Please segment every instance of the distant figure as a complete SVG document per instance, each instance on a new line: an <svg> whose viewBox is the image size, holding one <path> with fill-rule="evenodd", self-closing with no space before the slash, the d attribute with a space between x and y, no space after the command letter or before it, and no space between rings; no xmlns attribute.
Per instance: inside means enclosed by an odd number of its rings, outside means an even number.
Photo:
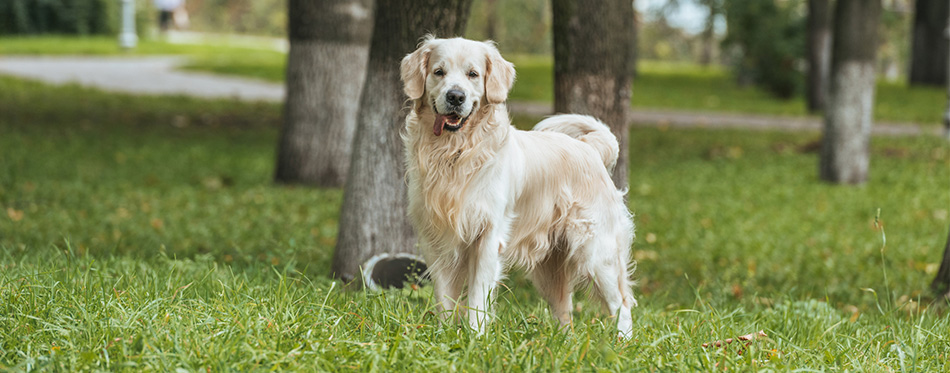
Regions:
<svg viewBox="0 0 950 373"><path fill-rule="evenodd" d="M159 27L161 32L164 33L170 28L174 19L175 12L183 7L184 3L184 0L154 0L154 4L159 12Z"/></svg>

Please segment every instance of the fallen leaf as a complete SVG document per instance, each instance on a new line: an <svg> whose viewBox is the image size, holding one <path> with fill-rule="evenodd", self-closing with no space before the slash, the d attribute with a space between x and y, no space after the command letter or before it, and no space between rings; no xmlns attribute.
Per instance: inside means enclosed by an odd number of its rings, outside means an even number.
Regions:
<svg viewBox="0 0 950 373"><path fill-rule="evenodd" d="M656 234L655 234L651 232L649 233L647 233L646 238L645 236L646 242L651 244L656 242L657 238Z"/></svg>
<svg viewBox="0 0 950 373"><path fill-rule="evenodd" d="M11 207L6 209L6 211L9 218L14 221L19 221L23 218L24 212L21 210L17 210Z"/></svg>
<svg viewBox="0 0 950 373"><path fill-rule="evenodd" d="M767 337L766 333L761 330L755 333L751 333L734 338L729 338L725 340L719 340L712 342L703 343L701 346L705 348L711 345L715 347L720 347L724 345L730 344L736 340L742 341L746 342L746 341L750 342L754 340L759 337Z"/></svg>

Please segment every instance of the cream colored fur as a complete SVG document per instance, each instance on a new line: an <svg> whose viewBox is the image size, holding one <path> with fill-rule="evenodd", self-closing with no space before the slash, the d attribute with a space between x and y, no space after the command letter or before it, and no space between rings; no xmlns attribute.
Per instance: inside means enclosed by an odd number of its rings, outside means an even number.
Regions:
<svg viewBox="0 0 950 373"><path fill-rule="evenodd" d="M471 327L482 333L490 317L491 298L509 265L525 268L536 287L549 303L554 317L563 325L571 324L572 294L577 285L590 280L612 316L616 316L620 336L629 337L633 329L631 309L636 303L631 290L629 252L635 228L621 192L614 187L609 174L617 159L618 144L606 125L591 117L578 115L557 115L541 121L533 131L519 131L510 125L505 100L514 80L514 66L503 59L492 43L427 37L416 51L402 59L401 71L405 89L412 103L404 134L408 165L409 213L419 237L419 248L428 263L437 298L445 316L463 310ZM437 113L455 110L467 119L459 130L435 135L433 128ZM464 91L469 105L446 106L445 95L448 90Z"/></svg>

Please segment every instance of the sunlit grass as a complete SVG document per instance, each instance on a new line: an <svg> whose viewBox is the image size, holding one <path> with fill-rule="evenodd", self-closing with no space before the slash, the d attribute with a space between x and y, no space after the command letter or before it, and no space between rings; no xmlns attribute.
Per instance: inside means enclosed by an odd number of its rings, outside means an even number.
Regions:
<svg viewBox="0 0 950 373"><path fill-rule="evenodd" d="M950 152L942 140L928 137L874 140L870 183L863 187L837 187L818 182L816 154L808 152L817 134L696 130L633 129L631 136L630 208L636 213L638 235L632 254L638 259L634 339L617 342L613 328L596 303L578 295L573 331L560 333L541 300L519 272L512 274L497 302L497 319L483 338L455 325L441 326L432 313L431 287L375 293L345 292L327 275L336 235L341 191L276 186L272 180L280 105L107 94L74 86L54 87L7 78L0 79L0 369L119 370L369 370L402 371L463 369L484 371L571 370L660 370L664 371L790 369L873 371L897 370L948 371L948 319L933 310L925 289L934 274L950 217ZM703 343L758 331L769 334L745 347L703 348ZM887 246L873 223L879 207L887 236Z"/></svg>

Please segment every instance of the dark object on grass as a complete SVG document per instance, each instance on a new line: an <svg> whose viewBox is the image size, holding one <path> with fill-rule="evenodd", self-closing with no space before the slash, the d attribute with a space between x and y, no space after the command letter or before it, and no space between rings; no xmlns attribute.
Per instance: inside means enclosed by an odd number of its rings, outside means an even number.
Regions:
<svg viewBox="0 0 950 373"><path fill-rule="evenodd" d="M363 266L363 279L365 287L372 290L376 290L388 288L403 288L407 283L417 285L421 284L421 282L428 279L426 272L428 267L421 258L415 255L402 253L400 254L392 254L384 253L371 257Z"/></svg>
<svg viewBox="0 0 950 373"><path fill-rule="evenodd" d="M950 298L950 235L948 235L947 243L946 243L940 267L936 276L931 284L931 289L937 296L945 298Z"/></svg>

